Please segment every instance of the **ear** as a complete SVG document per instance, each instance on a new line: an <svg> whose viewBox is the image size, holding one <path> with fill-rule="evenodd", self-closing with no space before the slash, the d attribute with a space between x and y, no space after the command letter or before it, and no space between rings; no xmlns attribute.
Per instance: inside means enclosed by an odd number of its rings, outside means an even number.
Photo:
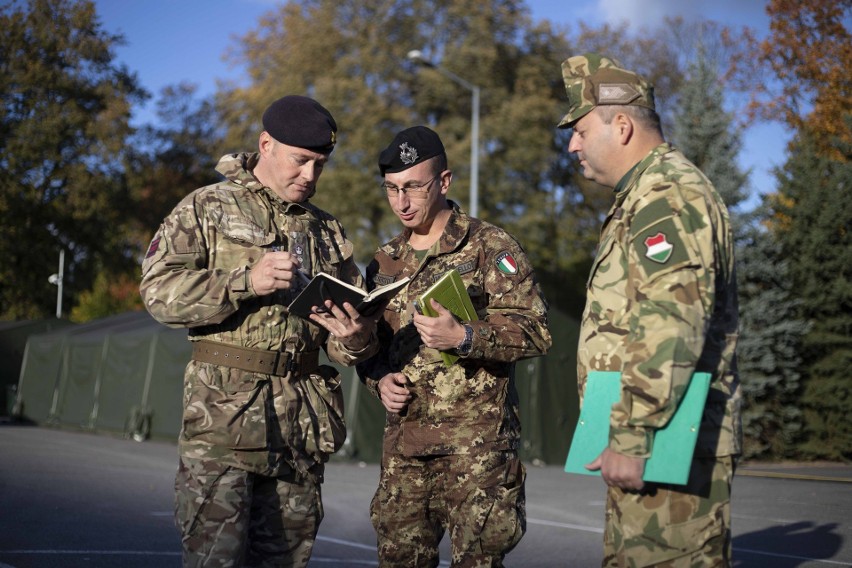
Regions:
<svg viewBox="0 0 852 568"><path fill-rule="evenodd" d="M447 194L452 181L452 171L448 169L441 173L442 174L440 182L441 194L445 196Z"/></svg>
<svg viewBox="0 0 852 568"><path fill-rule="evenodd" d="M627 145L633 137L635 130L635 126L631 117L624 113L618 113L613 119L613 124L618 140L621 145Z"/></svg>
<svg viewBox="0 0 852 568"><path fill-rule="evenodd" d="M271 153L275 143L275 141L268 132L264 131L259 135L258 148L259 152L261 156L269 156Z"/></svg>

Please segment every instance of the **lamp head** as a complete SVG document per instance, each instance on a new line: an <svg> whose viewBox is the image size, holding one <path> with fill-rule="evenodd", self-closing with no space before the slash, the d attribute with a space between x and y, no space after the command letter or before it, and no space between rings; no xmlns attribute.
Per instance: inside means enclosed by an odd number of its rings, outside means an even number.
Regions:
<svg viewBox="0 0 852 568"><path fill-rule="evenodd" d="M435 65L429 61L424 57L423 53L419 50L412 50L407 53L407 58L412 61L420 65L428 67L432 67Z"/></svg>

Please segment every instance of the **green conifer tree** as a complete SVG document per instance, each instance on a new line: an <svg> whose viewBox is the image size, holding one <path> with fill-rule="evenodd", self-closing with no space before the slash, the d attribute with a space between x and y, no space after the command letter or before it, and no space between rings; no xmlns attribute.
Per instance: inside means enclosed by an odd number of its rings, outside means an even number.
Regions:
<svg viewBox="0 0 852 568"><path fill-rule="evenodd" d="M774 227L783 245L783 254L789 259L794 290L812 327L805 338L803 354L806 383L802 401L807 439L801 448L804 456L837 460L852 460L852 383L849 379L849 370L852 366L852 204L849 199L849 190L852 185L851 148L835 139L831 143L836 151L824 152L825 140L816 141L810 130L803 129L792 143L789 159L778 175L779 190L772 202L775 210ZM847 123L852 124L852 114L846 114Z"/></svg>
<svg viewBox="0 0 852 568"><path fill-rule="evenodd" d="M776 459L794 456L803 433L803 414L801 407L803 384L801 369L801 353L803 338L810 327L802 317L801 301L793 296L789 260L785 260L781 245L773 235L758 223L746 223L740 233L737 243L737 263L740 304L740 339L738 345L738 360L744 395L743 415L744 453L745 458L765 458ZM761 208L750 216L755 220L765 217L765 210Z"/></svg>
<svg viewBox="0 0 852 568"><path fill-rule="evenodd" d="M738 211L746 196L748 177L737 165L736 159L741 147L739 134L732 115L723 109L724 93L715 66L699 47L680 93L678 109L674 121L674 139L677 145L712 181L729 208L735 235L740 303L740 341L738 347L738 361L744 396L743 421L746 457L781 457L789 454L802 429L802 417L797 405L801 385L796 367L798 350L806 325L795 314L796 303L790 301L791 283L785 276L789 268L780 261L780 249L771 236L754 224L757 215Z"/></svg>

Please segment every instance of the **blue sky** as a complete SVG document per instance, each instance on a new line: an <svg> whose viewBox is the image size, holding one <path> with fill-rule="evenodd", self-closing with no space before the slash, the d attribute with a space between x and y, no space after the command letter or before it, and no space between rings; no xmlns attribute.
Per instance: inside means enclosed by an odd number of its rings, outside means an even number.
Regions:
<svg viewBox="0 0 852 568"><path fill-rule="evenodd" d="M137 74L142 86L156 96L163 87L185 81L199 85L202 96L215 91L217 80L240 81L243 73L224 62L223 57L228 47L234 44L237 37L256 27L259 18L284 0L94 0L105 30L125 35L126 45L116 50L117 58ZM616 24L626 20L630 26L639 29L656 25L666 16L680 16L685 19L706 18L728 25L749 25L761 35L767 32L768 23L763 0L575 0L526 0L534 18L563 23L582 21L594 27L605 22ZM751 127L744 134L740 165L750 172L753 196L774 191L775 184L771 169L784 163L787 134L780 124L762 124ZM135 113L137 122L152 121L153 100Z"/></svg>

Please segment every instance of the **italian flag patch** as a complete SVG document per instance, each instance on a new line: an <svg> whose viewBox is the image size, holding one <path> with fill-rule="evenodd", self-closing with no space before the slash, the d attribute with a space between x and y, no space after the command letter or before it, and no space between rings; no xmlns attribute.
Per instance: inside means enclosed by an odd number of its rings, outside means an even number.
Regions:
<svg viewBox="0 0 852 568"><path fill-rule="evenodd" d="M496 263L499 270L504 273L512 275L517 274L518 270L517 263L510 253L503 251L496 258Z"/></svg>
<svg viewBox="0 0 852 568"><path fill-rule="evenodd" d="M673 245L668 242L664 233L658 232L656 235L648 237L643 241L647 249L645 256L651 260L661 264L666 262L671 256L674 249Z"/></svg>

